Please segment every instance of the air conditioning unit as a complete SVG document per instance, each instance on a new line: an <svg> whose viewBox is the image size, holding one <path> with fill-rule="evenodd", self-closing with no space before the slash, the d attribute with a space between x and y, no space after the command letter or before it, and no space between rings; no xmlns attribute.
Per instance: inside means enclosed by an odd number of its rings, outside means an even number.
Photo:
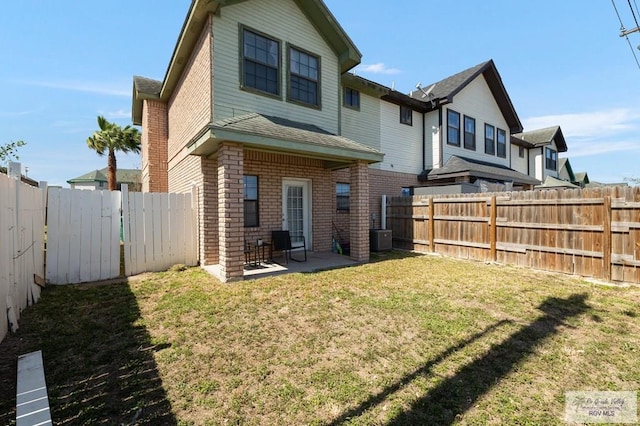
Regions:
<svg viewBox="0 0 640 426"><path fill-rule="evenodd" d="M370 251L374 252L387 251L392 250L392 230L374 229L370 229Z"/></svg>

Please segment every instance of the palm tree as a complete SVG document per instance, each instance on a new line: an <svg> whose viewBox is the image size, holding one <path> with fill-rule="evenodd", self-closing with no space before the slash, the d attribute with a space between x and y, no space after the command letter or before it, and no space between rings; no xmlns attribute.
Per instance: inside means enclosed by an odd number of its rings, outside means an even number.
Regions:
<svg viewBox="0 0 640 426"><path fill-rule="evenodd" d="M117 190L116 177L116 171L117 169L115 151L119 151L125 153L132 152L139 153L141 148L140 133L137 129L128 125L123 128L116 124L108 121L102 116L98 116L97 119L100 130L95 132L86 141L89 148L93 149L101 156L108 152L108 171L107 175L108 183L108 190Z"/></svg>

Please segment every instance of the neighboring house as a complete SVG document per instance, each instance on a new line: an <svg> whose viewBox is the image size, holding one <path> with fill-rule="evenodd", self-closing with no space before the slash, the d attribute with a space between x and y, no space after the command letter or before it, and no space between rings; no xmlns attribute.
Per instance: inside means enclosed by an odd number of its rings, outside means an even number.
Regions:
<svg viewBox="0 0 640 426"><path fill-rule="evenodd" d="M95 170L67 181L70 185L70 189L97 190L108 190L107 167L99 170ZM117 189L120 190L122 184L127 184L129 191L141 191L141 171L137 169L117 169L116 174Z"/></svg>
<svg viewBox="0 0 640 426"><path fill-rule="evenodd" d="M523 146L529 149L527 166L529 170L526 172L543 183L548 176L555 178L559 178L559 165L558 154L567 151L567 146L563 135L560 126L555 126L547 128L513 134L512 139L517 146ZM524 173L522 169L520 171Z"/></svg>
<svg viewBox="0 0 640 426"><path fill-rule="evenodd" d="M295 238L305 237L307 248L317 251L330 251L332 244L333 212L341 208L349 211L350 256L364 262L369 259L369 164L381 162L384 156L379 150L340 135L341 91L340 76L361 62L361 54L321 0L225 1L193 0L163 81L134 77L133 123L142 126L142 190L184 192L197 185L199 199L200 259L201 265L218 264L222 281L242 280L245 240L269 239L272 230L288 229ZM337 193L333 171L345 168L349 183L342 193Z"/></svg>
<svg viewBox="0 0 640 426"><path fill-rule="evenodd" d="M550 176L547 176L542 184L535 187L535 189L578 189L581 187L568 181Z"/></svg>
<svg viewBox="0 0 640 426"><path fill-rule="evenodd" d="M40 186L38 182L28 177L23 174L21 174L21 182L31 186L36 187L36 188ZM0 173L4 174L8 174L7 172L7 168L5 167L0 166Z"/></svg>
<svg viewBox="0 0 640 426"><path fill-rule="evenodd" d="M589 182L588 174L585 172L574 172L572 168L571 164L568 158L559 158L559 168L558 175L559 179L569 182L579 187L584 188Z"/></svg>

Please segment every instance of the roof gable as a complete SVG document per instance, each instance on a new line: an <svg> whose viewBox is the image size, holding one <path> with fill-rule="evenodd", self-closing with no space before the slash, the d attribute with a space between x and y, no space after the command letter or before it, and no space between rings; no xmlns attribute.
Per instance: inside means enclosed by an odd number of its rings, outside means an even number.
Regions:
<svg viewBox="0 0 640 426"><path fill-rule="evenodd" d="M432 87L431 91L434 100L439 104L448 103L453 102L454 97L474 80L482 74L501 112L509 126L511 133L522 132L522 125L495 65L494 60L489 60L432 84L426 87ZM424 93L420 90L411 92L411 96L417 99L422 99Z"/></svg>
<svg viewBox="0 0 640 426"><path fill-rule="evenodd" d="M513 136L519 139L530 143L535 147L539 147L551 144L554 141L559 152L567 152L567 146L560 126L554 126L545 128L514 134Z"/></svg>
<svg viewBox="0 0 640 426"><path fill-rule="evenodd" d="M141 124L142 99L160 99L166 102L170 98L186 66L203 28L211 13L221 13L221 8L249 0L193 0L184 22L166 72L165 76L158 89L158 81L134 76L133 95L133 124ZM360 63L362 55L322 0L293 0L311 23L336 54L340 67L341 72L346 72Z"/></svg>

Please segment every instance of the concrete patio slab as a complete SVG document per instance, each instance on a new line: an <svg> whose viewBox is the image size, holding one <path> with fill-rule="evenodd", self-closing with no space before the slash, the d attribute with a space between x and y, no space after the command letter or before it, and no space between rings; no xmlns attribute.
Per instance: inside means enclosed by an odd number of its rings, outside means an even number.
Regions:
<svg viewBox="0 0 640 426"><path fill-rule="evenodd" d="M250 264L246 264L244 270L244 280L255 279L290 273L308 273L337 268L352 266L360 264L346 256L330 252L307 252L307 262L288 261L288 265L282 256L277 257L272 261L261 262L257 265ZM221 277L219 265L207 265L202 268L220 280ZM294 252L294 258L302 258L302 254L298 252Z"/></svg>

